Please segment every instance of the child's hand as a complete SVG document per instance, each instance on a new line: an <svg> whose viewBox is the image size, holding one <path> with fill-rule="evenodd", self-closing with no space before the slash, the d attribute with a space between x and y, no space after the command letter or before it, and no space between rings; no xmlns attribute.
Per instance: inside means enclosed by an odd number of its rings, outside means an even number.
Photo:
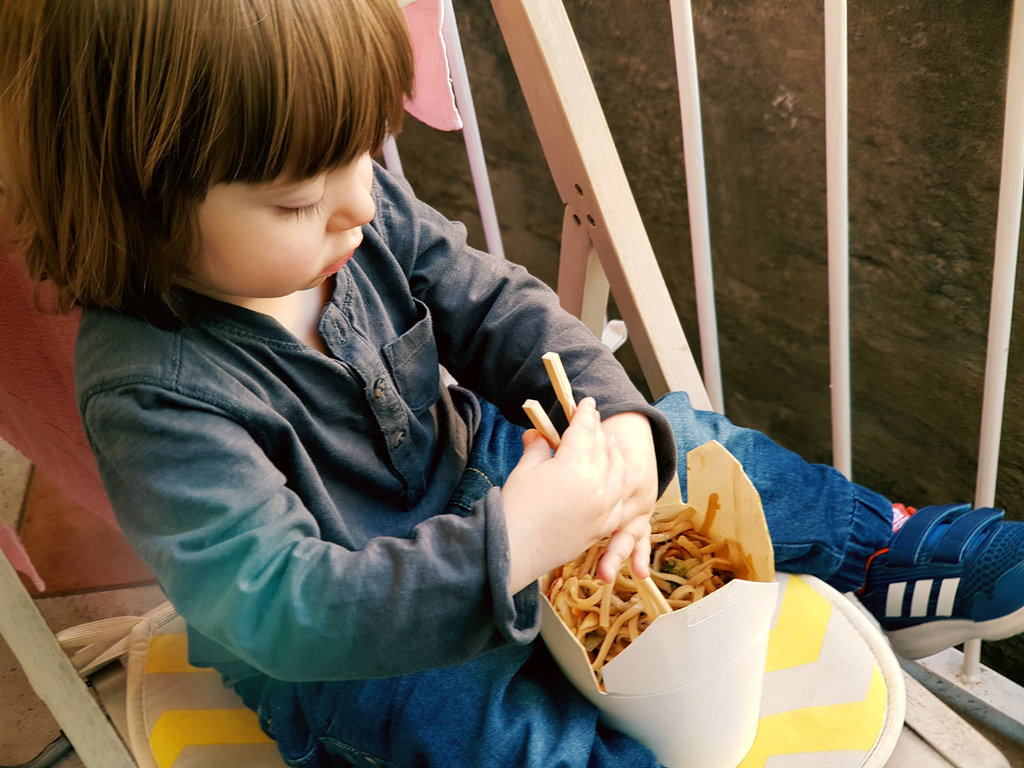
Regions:
<svg viewBox="0 0 1024 768"><path fill-rule="evenodd" d="M650 423L646 416L635 412L624 412L608 418L601 423L605 436L616 441L625 460L626 476L623 494L624 504L622 515L624 526L613 533L607 551L598 565L597 576L608 583L613 580L623 561L631 556L632 570L636 576L643 578L649 575L650 551L650 517L657 498L658 481L657 462Z"/></svg>
<svg viewBox="0 0 1024 768"><path fill-rule="evenodd" d="M544 573L571 560L603 537L623 528L628 522L623 516L628 500L625 495L626 467L616 439L606 436L592 398L584 398L562 438L561 445L553 457L548 442L533 429L524 434L524 454L501 489L510 551L510 589L514 593L533 582Z"/></svg>

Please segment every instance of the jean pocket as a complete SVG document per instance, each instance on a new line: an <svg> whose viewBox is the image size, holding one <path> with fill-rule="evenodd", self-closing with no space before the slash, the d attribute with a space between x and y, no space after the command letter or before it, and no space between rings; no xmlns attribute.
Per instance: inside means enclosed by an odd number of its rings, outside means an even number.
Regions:
<svg viewBox="0 0 1024 768"><path fill-rule="evenodd" d="M337 764L341 765L356 766L363 768L398 768L397 764L390 762L362 749L330 736L321 736L320 741L323 748L332 758L343 760L347 762Z"/></svg>
<svg viewBox="0 0 1024 768"><path fill-rule="evenodd" d="M490 477L478 468L468 467L464 471L455 490L449 498L447 504L446 511L461 516L471 513L476 502L485 497L494 485Z"/></svg>

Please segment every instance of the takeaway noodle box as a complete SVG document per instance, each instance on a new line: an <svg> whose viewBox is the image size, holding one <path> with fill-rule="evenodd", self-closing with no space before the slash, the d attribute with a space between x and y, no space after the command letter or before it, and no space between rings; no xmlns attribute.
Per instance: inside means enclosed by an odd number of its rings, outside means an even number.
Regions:
<svg viewBox="0 0 1024 768"><path fill-rule="evenodd" d="M739 542L747 556L748 573L686 607L658 617L637 639L603 667L603 691L584 648L545 599L542 603L541 635L563 672L584 696L601 710L604 721L647 745L667 768L734 768L746 754L756 736L769 629L777 598L772 547L759 496L737 460L717 442L710 442L687 454L688 504L696 509L695 524L699 528L707 513L709 499L716 493L719 507L709 532L712 540L731 539ZM674 483L656 505L659 512L673 512L683 507L678 483ZM541 585L546 594L549 577Z"/></svg>

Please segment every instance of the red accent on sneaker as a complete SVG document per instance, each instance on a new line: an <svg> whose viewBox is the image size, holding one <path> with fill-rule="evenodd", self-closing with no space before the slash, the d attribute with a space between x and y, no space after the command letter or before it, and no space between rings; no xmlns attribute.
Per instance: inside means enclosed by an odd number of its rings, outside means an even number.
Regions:
<svg viewBox="0 0 1024 768"><path fill-rule="evenodd" d="M890 548L886 547L877 551L868 558L865 568L865 583L857 590L856 594L860 594L864 592L867 586L867 574L869 571L872 563L875 558L880 555L888 552Z"/></svg>
<svg viewBox="0 0 1024 768"><path fill-rule="evenodd" d="M916 508L899 503L892 504L893 522L892 528L894 533L899 531L906 522L917 510Z"/></svg>

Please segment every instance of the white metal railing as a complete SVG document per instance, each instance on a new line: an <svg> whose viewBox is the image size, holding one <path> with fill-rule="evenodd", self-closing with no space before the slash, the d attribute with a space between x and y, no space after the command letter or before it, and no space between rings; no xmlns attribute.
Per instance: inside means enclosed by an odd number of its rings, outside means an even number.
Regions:
<svg viewBox="0 0 1024 768"><path fill-rule="evenodd" d="M826 151L830 365L833 465L846 476L852 478L849 291L848 47L847 0L824 0ZM993 505L1005 382L1024 175L1024 48L1019 2L1013 13L1007 93L1003 161L982 426L975 506ZM724 412L715 309L695 44L690 0L670 0L683 134L684 157L697 308L703 363L702 377L708 406ZM967 642L958 674L948 675L948 661L921 664L960 688L963 692L1024 724L1024 688L979 665L980 641ZM557 179L579 169L551 168ZM573 198L562 192L564 202Z"/></svg>
<svg viewBox="0 0 1024 768"><path fill-rule="evenodd" d="M1012 16L1006 97L1002 162L980 444L974 505L980 507L994 504L1005 390L1024 185L1024 12L1016 1ZM852 477L850 369L849 266L847 0L824 0L827 210L831 396L833 465L847 477ZM714 322L714 312L699 309L713 300L711 277L701 278L703 270L710 270L710 246L706 232L706 205L702 155L688 145L701 135L696 90L696 60L689 0L671 0L682 108L688 201L692 228L700 230L693 237L699 322ZM980 640L966 642L960 672L950 676L948 660L924 665L973 696L1018 721L1024 723L1024 689L980 665ZM714 331L701 327L702 350ZM709 364L705 356L705 376Z"/></svg>
<svg viewBox="0 0 1024 768"><path fill-rule="evenodd" d="M479 127L469 83L466 65L451 0L444 0L442 31L452 75L452 82L457 106L463 117L464 126L463 130L473 179L480 208L480 213L488 250L495 255L505 256L483 151Z"/></svg>
<svg viewBox="0 0 1024 768"><path fill-rule="evenodd" d="M978 467L974 502L976 506L990 506L994 504L1005 391L1022 206L1024 190L1024 13L1019 2L1015 2L1012 15L1005 106L1003 145L991 299ZM966 682L976 682L980 675L980 642L973 641L965 645L962 676Z"/></svg>
<svg viewBox="0 0 1024 768"><path fill-rule="evenodd" d="M441 5L442 21L441 28L456 106L463 124L462 130L487 248L490 253L504 257L504 250L483 148L480 130L469 82L467 70L451 0L443 0ZM399 174L403 173L400 156L395 139L388 136L383 149L383 155L387 169Z"/></svg>
<svg viewBox="0 0 1024 768"><path fill-rule="evenodd" d="M696 53L690 0L671 0L670 6L681 115L687 196L702 365L704 384L713 408L720 413L724 413L724 405L714 293L700 104Z"/></svg>
<svg viewBox="0 0 1024 768"><path fill-rule="evenodd" d="M849 291L848 36L847 0L823 0L825 52L825 120L830 373L833 465L847 477L852 477ZM1018 1L1013 10L1008 70L1002 163L981 432L974 506L994 505L1021 216L1024 199L1024 14ZM670 0L681 117L689 220L702 365L701 372L710 407L724 413L713 276L693 14L690 0ZM451 2L444 0L445 14L443 29L457 104L465 126L465 140L488 248L503 255L477 121ZM977 698L1024 723L1024 705L1007 708L1005 701L1024 701L1024 691L1014 683L1009 694L1001 683L992 696L995 673L980 666L980 641L967 642L958 673L950 675L948 657L925 666ZM402 170L393 144L384 153L389 166Z"/></svg>
<svg viewBox="0 0 1024 768"><path fill-rule="evenodd" d="M826 127L827 231L830 341L830 365L833 465L848 478L852 478L849 293L849 212L848 189L848 114L847 13L846 0L825 0L825 83Z"/></svg>

